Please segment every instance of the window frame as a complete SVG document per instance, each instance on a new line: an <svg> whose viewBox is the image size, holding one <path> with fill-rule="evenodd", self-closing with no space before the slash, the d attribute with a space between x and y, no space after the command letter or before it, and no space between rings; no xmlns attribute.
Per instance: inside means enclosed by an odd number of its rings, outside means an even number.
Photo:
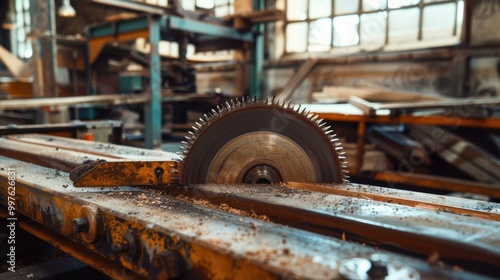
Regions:
<svg viewBox="0 0 500 280"><path fill-rule="evenodd" d="M431 6L443 5L452 3L455 4L455 10L453 30L452 34L448 39L453 39L460 43L460 36L461 30L458 30L458 23L459 3L462 2L462 5L465 5L464 0L446 0L434 2L425 2L425 0L421 0L416 4L408 5L395 8L389 8L389 0L386 0L385 8L381 9L375 9L364 12L363 0L358 0L358 8L356 12L350 12L335 14L335 0L331 0L331 10L330 15L316 18L311 18L309 14L310 0L306 0L306 19L302 20L298 20L288 19L288 2L294 0L284 0L284 21L282 26L283 46L283 56L298 55L306 53L313 53L318 54L334 52L337 49L344 49L352 48L354 52L363 46L361 36L361 15L376 14L382 12L386 12L385 26L384 43L381 47L385 49L397 48L397 46L403 46L407 44L390 44L389 40L390 22L390 12L393 11L410 9L415 8L419 8L418 34L414 46L424 42L432 43L432 41L423 41L424 12L425 8ZM335 46L335 29L333 25L334 18L349 15L357 15L358 18L357 31L359 38L357 44L348 46ZM328 50L322 51L311 51L309 39L311 22L324 18L329 18L331 23L330 38L330 42ZM301 52L288 51L287 47L287 26L290 24L303 22L307 23L305 39L306 43L305 51ZM420 47L412 46L414 47L403 47L406 49L417 49ZM449 43L444 40L442 46L449 46Z"/></svg>
<svg viewBox="0 0 500 280"><path fill-rule="evenodd" d="M10 32L11 42L11 49L12 53L22 59L28 59L32 57L33 51L31 42L29 36L32 30L31 23L30 4L28 0L13 0L10 4L14 5L14 11L13 18L14 26ZM25 37L21 38L19 35L20 30L24 30ZM24 53L21 53L21 45L25 46L24 47ZM19 16L22 16L22 25L20 25ZM26 55L27 50L31 51L31 55ZM22 10L18 11L19 4ZM29 18L29 21L26 20L26 17Z"/></svg>

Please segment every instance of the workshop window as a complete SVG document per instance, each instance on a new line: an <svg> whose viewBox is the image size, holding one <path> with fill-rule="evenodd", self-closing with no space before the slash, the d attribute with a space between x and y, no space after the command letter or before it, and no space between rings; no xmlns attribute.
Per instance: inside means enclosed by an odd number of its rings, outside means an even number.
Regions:
<svg viewBox="0 0 500 280"><path fill-rule="evenodd" d="M14 19L14 27L11 31L11 38L12 52L16 55L21 58L29 58L33 55L31 42L32 41L28 40L31 30L31 20L29 8L29 0L15 0L14 3L15 12Z"/></svg>
<svg viewBox="0 0 500 280"><path fill-rule="evenodd" d="M234 14L234 0L182 0L182 7L186 10L193 10L191 11L200 10L209 11L213 15L217 17L223 17L229 15Z"/></svg>
<svg viewBox="0 0 500 280"><path fill-rule="evenodd" d="M351 49L357 51L387 49L395 49L403 47L414 48L455 44L459 41L464 10L464 0L314 0L287 0L285 4L286 17L284 26L285 34L285 53L322 52Z"/></svg>

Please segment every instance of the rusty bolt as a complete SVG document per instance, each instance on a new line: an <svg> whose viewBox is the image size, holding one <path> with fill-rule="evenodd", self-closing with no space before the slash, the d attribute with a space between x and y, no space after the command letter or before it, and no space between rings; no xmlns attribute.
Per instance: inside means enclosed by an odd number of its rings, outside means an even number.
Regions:
<svg viewBox="0 0 500 280"><path fill-rule="evenodd" d="M122 242L124 243L117 243L113 244L111 250L116 253L119 253L128 251L129 247L128 243L126 242Z"/></svg>
<svg viewBox="0 0 500 280"><path fill-rule="evenodd" d="M87 219L85 218L77 218L72 221L73 227L73 232L77 233L86 232L89 230L89 223Z"/></svg>
<svg viewBox="0 0 500 280"><path fill-rule="evenodd" d="M77 217L73 221L73 228L75 232L79 233L84 242L93 243L102 237L103 225L100 212L98 208L93 206L88 205L84 205L79 209Z"/></svg>
<svg viewBox="0 0 500 280"><path fill-rule="evenodd" d="M112 245L111 250L116 253L126 253L127 256L133 260L138 258L141 254L141 250L140 243L139 239L136 236L129 232L128 232L123 236L123 240L121 242L115 243Z"/></svg>
<svg viewBox="0 0 500 280"><path fill-rule="evenodd" d="M162 185L163 184L163 180L162 179L164 171L163 168L159 167L158 166L155 170L155 174L157 179L157 183L158 185Z"/></svg>

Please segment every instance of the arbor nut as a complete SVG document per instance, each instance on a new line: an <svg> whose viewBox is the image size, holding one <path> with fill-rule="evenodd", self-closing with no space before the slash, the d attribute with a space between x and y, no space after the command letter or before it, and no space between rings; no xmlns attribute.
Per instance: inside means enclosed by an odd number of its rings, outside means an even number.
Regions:
<svg viewBox="0 0 500 280"><path fill-rule="evenodd" d="M384 277L388 275L388 266L389 258L387 255L381 254L372 254L369 259L371 266L368 270L367 273L370 277L381 278L386 278Z"/></svg>
<svg viewBox="0 0 500 280"><path fill-rule="evenodd" d="M73 220L73 231L80 234L81 238L88 243L93 243L100 239L102 235L103 229L103 225L101 216L100 212L98 208L93 206L84 205L79 209L78 213L77 218Z"/></svg>

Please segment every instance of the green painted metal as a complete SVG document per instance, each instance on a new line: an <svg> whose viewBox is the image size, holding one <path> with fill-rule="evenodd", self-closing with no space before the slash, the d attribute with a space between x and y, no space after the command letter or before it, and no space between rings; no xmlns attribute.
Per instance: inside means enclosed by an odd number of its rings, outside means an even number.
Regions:
<svg viewBox="0 0 500 280"><path fill-rule="evenodd" d="M163 17L166 19L162 21L162 30L168 31L169 30L176 30L201 34L213 36L221 38L232 39L234 40L251 42L253 39L252 32L248 31L238 31L233 28L225 26L208 23L201 21L185 18L178 17L178 16L167 15Z"/></svg>
<svg viewBox="0 0 500 280"><path fill-rule="evenodd" d="M161 80L159 47L160 37L160 17L149 16L148 20L149 24L149 38L151 47L149 56L150 62L150 92L151 96L149 101L146 105L145 116L146 125L145 132L145 140L146 148L152 148L150 149L160 148L162 137L161 133L162 123L161 89Z"/></svg>
<svg viewBox="0 0 500 280"><path fill-rule="evenodd" d="M139 17L125 20L103 24L96 25L89 27L87 33L89 38L94 38L106 36L112 36L112 35L124 33L141 30L148 29L148 16L141 16Z"/></svg>
<svg viewBox="0 0 500 280"><path fill-rule="evenodd" d="M255 24L253 28L254 34L253 46L251 56L250 76L249 95L250 98L258 98L262 97L263 85L263 72L264 50L264 41L263 34L264 30L264 26L261 22L260 24ZM265 0L253 0L253 7L254 11L261 10L265 8Z"/></svg>
<svg viewBox="0 0 500 280"><path fill-rule="evenodd" d="M93 38L118 35L124 33L142 30L148 30L149 32L151 47L151 51L149 55L150 65L150 88L151 98L145 107L145 120L146 124L145 133L145 143L147 148L160 148L161 144L161 122L162 118L161 101L161 85L160 58L158 50L158 44L161 39L170 41L177 40L173 31L180 31L218 38L229 39L242 42L251 42L255 39L252 31L239 31L229 27L171 15L156 16L152 15L148 15L126 20L110 23L95 25L87 28L87 45L89 44L89 40ZM252 83L258 86L252 86L254 92L260 92L262 71L263 46L262 35L263 26L260 26L256 37L258 41L255 59ZM91 70L87 71L87 93L90 94L93 89L91 85ZM87 57L86 61L87 69L91 67Z"/></svg>

